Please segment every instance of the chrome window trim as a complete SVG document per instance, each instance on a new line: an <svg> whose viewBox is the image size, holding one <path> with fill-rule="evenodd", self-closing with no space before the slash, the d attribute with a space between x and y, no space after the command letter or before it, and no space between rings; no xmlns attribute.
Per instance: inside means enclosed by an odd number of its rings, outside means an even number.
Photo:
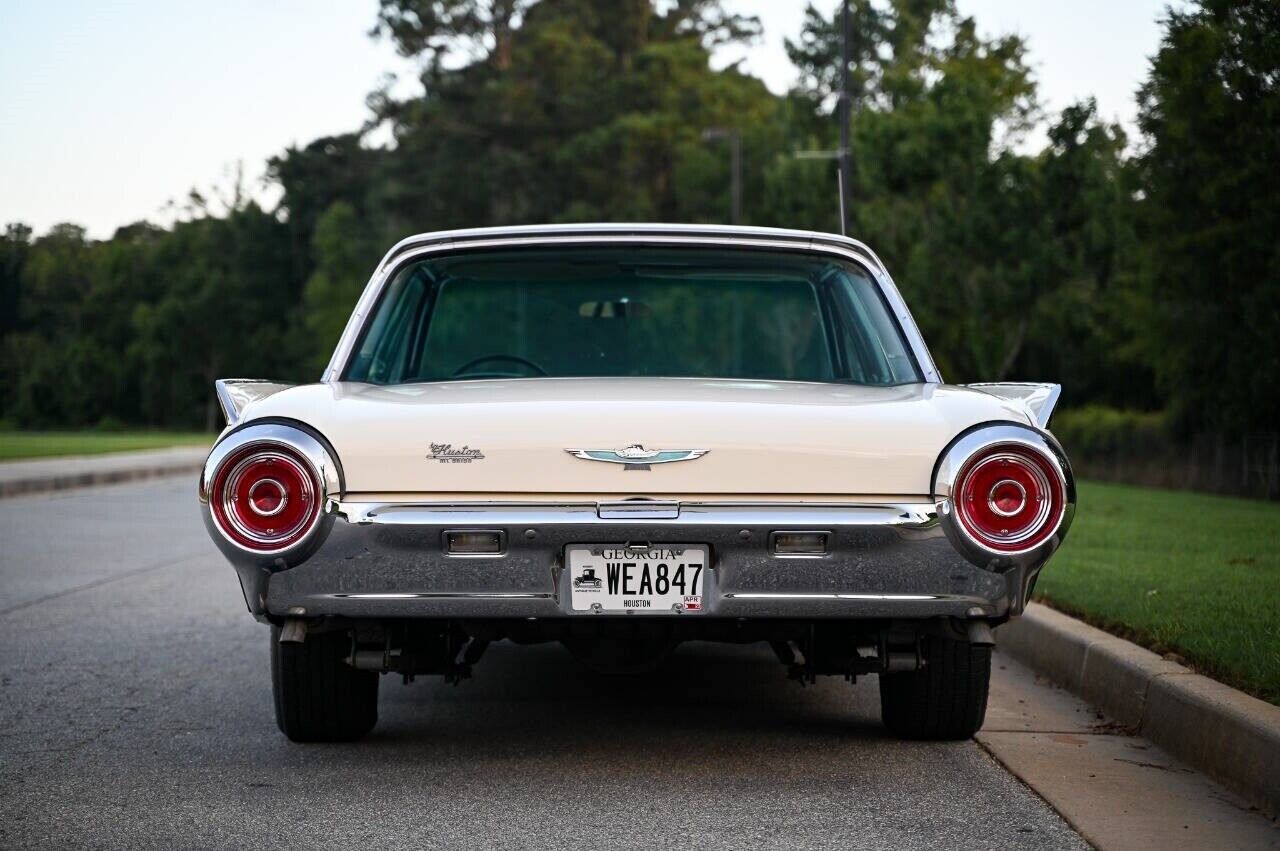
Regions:
<svg viewBox="0 0 1280 851"><path fill-rule="evenodd" d="M851 239L813 232L764 229L658 225L577 225L573 226L484 229L426 234L402 240L385 255L358 301L321 379L325 382L339 380L349 366L364 325L390 279L407 264L432 255L473 249L606 244L744 247L825 254L856 263L876 283L904 337L924 383L941 384L943 379L903 298L877 256L863 244Z"/></svg>
<svg viewBox="0 0 1280 851"><path fill-rule="evenodd" d="M862 253L884 272L884 264L871 248L858 239L833 233L807 230L753 226L648 222L630 223L581 223L521 225L459 229L423 233L409 236L396 243L383 257L383 265L401 252L417 247L444 242L461 243L476 240L510 237L523 238L571 234L610 237L629 235L663 234L689 236L709 236L800 240L820 242L849 247Z"/></svg>

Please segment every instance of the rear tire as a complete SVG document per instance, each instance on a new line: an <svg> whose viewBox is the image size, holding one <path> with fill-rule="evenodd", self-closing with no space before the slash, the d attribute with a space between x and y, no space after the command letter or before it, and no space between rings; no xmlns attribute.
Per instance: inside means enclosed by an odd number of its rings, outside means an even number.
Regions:
<svg viewBox="0 0 1280 851"><path fill-rule="evenodd" d="M911 739L951 740L968 739L980 729L984 721L989 689L991 647L927 636L921 640L925 665L917 671L880 674L882 719L886 727L895 735Z"/></svg>
<svg viewBox="0 0 1280 851"><path fill-rule="evenodd" d="M280 627L271 629L271 664L276 721L281 732L294 742L324 742L349 741L362 737L375 726L377 718L378 673L354 669L345 660L351 649L350 635L343 631L308 634L304 643L280 643Z"/></svg>

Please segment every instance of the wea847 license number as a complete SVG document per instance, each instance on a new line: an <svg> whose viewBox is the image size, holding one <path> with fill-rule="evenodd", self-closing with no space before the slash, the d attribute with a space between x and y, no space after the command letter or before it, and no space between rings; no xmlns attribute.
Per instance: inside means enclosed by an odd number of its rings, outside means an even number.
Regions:
<svg viewBox="0 0 1280 851"><path fill-rule="evenodd" d="M570 576L572 607L574 611L639 612L665 613L682 612L701 612L703 608L703 591L709 552L707 545L665 544L639 548L619 545L572 545L566 549L566 562Z"/></svg>

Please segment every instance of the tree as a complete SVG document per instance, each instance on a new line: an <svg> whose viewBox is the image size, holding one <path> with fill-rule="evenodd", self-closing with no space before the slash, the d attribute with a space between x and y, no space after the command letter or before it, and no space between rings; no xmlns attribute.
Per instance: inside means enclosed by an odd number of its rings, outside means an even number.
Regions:
<svg viewBox="0 0 1280 851"><path fill-rule="evenodd" d="M442 71L444 59L450 54L460 53L472 62L490 59L501 69L509 64L511 36L519 20L530 4L530 0L381 0L377 22L371 34L387 37L393 41L401 55L421 59L428 75Z"/></svg>
<svg viewBox="0 0 1280 851"><path fill-rule="evenodd" d="M1253 428L1274 430L1280 395L1274 376L1280 371L1280 232L1280 87L1280 3L1202 0L1188 10L1167 10L1166 32L1139 97L1139 125L1148 138L1148 148L1139 163L1142 192L1141 219L1149 310L1145 330L1147 354L1162 388L1186 428L1208 428L1237 432Z"/></svg>
<svg viewBox="0 0 1280 851"><path fill-rule="evenodd" d="M1068 405L1086 399L1122 408L1150 410L1160 406L1150 369L1137 342L1139 319L1148 312L1140 286L1139 245L1135 231L1136 173L1125 154L1127 139L1120 127L1099 121L1093 99L1068 106L1048 131L1049 145L1038 156L1042 201L1048 224L1046 259L1058 284L1042 306L1029 338L1021 367L1025 376L1050 375L1066 387Z"/></svg>
<svg viewBox="0 0 1280 851"><path fill-rule="evenodd" d="M21 290L21 275L30 252L32 232L30 227L19 223L13 223L6 226L3 236L0 236L0 337L18 328Z"/></svg>
<svg viewBox="0 0 1280 851"><path fill-rule="evenodd" d="M841 85L842 29L838 7L828 19L812 5L808 4L798 40L785 39L785 50L799 73L797 90L821 104L831 108ZM894 28L892 20L898 9L874 4L868 0L850 0L850 60L849 87L852 104L864 105L870 92L878 87L884 63L883 51Z"/></svg>
<svg viewBox="0 0 1280 851"><path fill-rule="evenodd" d="M841 75L837 16L809 6L802 34L787 46L801 77L795 90L780 98L736 67L711 69L711 47L756 36L759 22L729 13L712 0L381 0L375 32L419 63L422 92L406 98L375 92L366 126L283 151L268 164L282 195L274 210L251 204L239 180L223 192L191 193L181 220L167 229L139 222L100 242L65 224L40 237L12 224L0 239L0 416L21 425L92 425L104 420L210 428L218 419L209 382L230 373L310 381L320 371L368 274L386 247L407 233L469 226L577 220L720 222L729 217L731 176L724 131L741 139L746 223L836 230L835 164L792 154L836 147L835 94ZM1119 128L1099 120L1092 102L1071 105L1051 121L1046 149L1032 154L1016 143L1040 116L1020 39L983 36L950 0L853 0L851 230L886 257L949 381L1013 378L1063 381L1069 403L1158 408L1171 402L1188 429L1275 429L1267 414L1280 405L1270 374L1279 367L1278 204L1280 5L1207 0L1166 17L1166 35L1144 88L1137 158ZM394 143L377 147L368 131L377 124L390 130Z"/></svg>
<svg viewBox="0 0 1280 851"><path fill-rule="evenodd" d="M300 288L291 283L289 245L284 225L250 201L224 218L204 217L180 223L156 247L153 261L166 277L166 286L157 299L136 305L133 315L134 337L130 352L141 377L140 413L144 422L177 424L214 429L220 417L212 389L214 379L235 375L289 378L303 378L285 333Z"/></svg>
<svg viewBox="0 0 1280 851"><path fill-rule="evenodd" d="M852 9L859 38L851 51L854 169L850 218L852 232L895 260L895 278L913 306L941 369L952 380L1000 379L1013 373L1023 351L1036 310L1057 283L1046 267L1043 246L1047 225L1040 202L1039 174L1033 161L1010 152L1010 142L1034 114L1034 93L1020 40L1013 37L985 39L977 35L974 21L958 14L951 0L897 0L888 4L855 3ZM800 40L788 46L801 71L805 97L824 113L835 107L831 96L839 78L839 28L834 15L827 19L810 6ZM788 179L804 179L820 207L801 219L832 222L834 191L808 163L775 164L770 181L775 199L781 199ZM835 127L825 136L834 147Z"/></svg>
<svg viewBox="0 0 1280 851"><path fill-rule="evenodd" d="M354 208L345 202L336 202L320 218L314 231L313 246L317 267L305 285L302 307L302 338L306 350L302 354L304 369L314 378L318 378L334 349L359 296L373 269L371 258L377 251Z"/></svg>
<svg viewBox="0 0 1280 851"><path fill-rule="evenodd" d="M268 161L268 176L279 184L282 192L278 210L285 217L294 259L294 277L303 281L312 273L316 260L312 253L314 235L320 218L335 203L345 204L364 223L374 216L374 205L369 196L380 179L379 169L385 157L386 151L368 148L363 142L361 132L319 138L300 148L291 147Z"/></svg>

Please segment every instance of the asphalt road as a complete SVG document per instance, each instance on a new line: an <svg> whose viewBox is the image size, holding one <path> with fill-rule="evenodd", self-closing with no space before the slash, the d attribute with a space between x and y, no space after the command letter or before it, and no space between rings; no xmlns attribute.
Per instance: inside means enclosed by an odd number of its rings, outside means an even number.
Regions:
<svg viewBox="0 0 1280 851"><path fill-rule="evenodd" d="M295 745L280 736L272 719L266 629L247 614L232 572L209 542L196 514L193 481L165 480L0 501L0 847L438 847L621 846L780 847L1088 847L1057 814L972 742L927 744L892 741L879 726L877 680L792 685L766 649L688 645L654 673L620 679L590 674L558 646L491 648L471 681L454 688L429 677L403 687L398 678L383 677L379 725L368 739L351 745Z"/></svg>

